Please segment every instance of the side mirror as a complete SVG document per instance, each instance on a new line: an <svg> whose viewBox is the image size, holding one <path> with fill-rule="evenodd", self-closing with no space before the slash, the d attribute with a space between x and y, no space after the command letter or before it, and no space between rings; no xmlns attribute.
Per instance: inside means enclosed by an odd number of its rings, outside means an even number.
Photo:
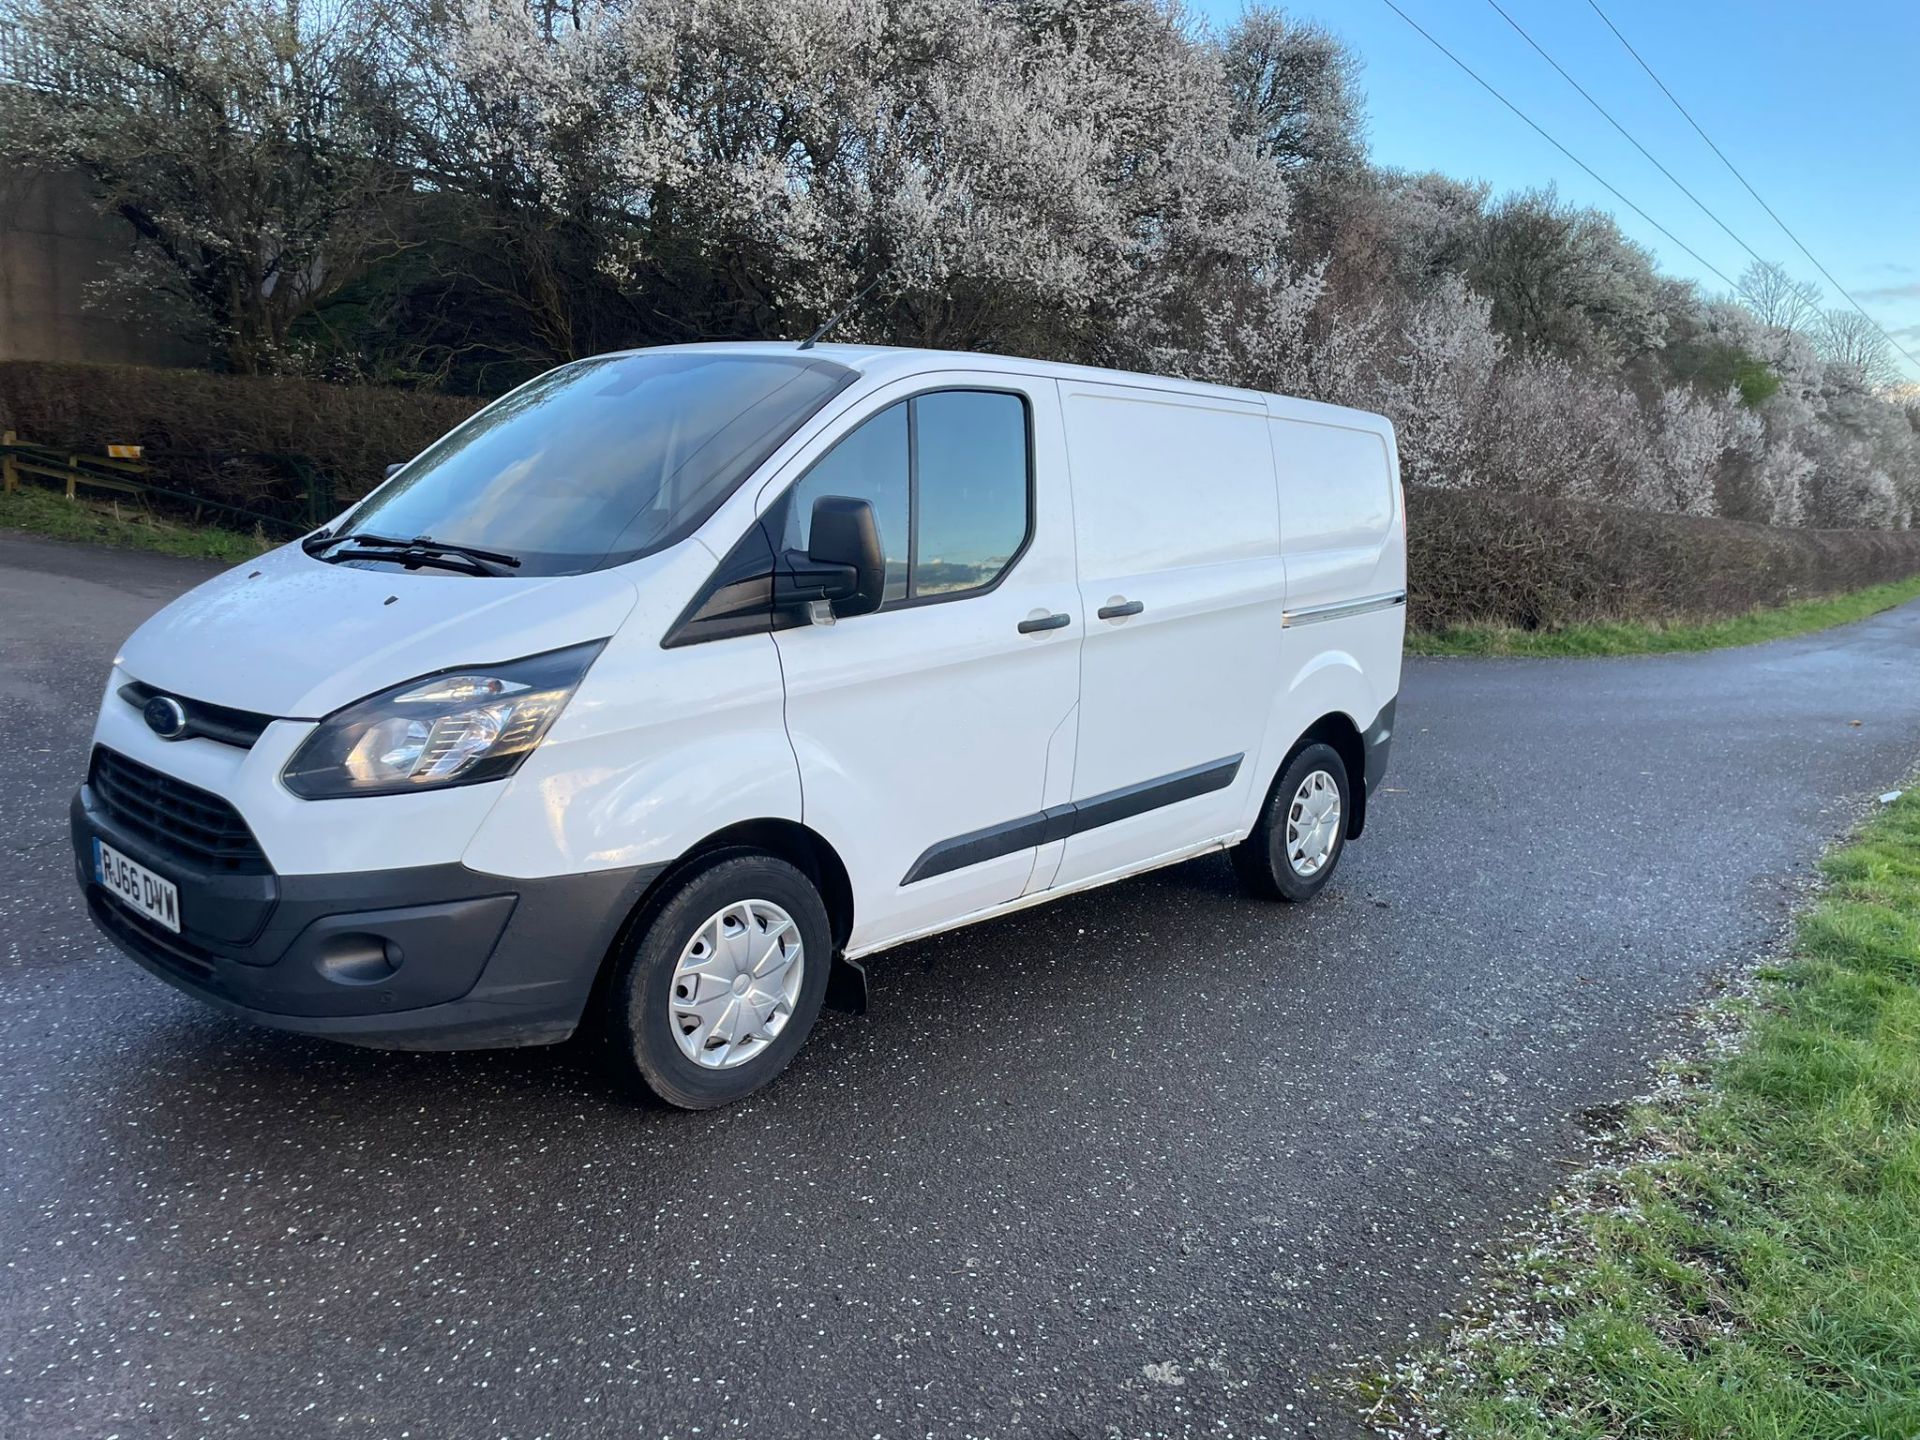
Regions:
<svg viewBox="0 0 1920 1440"><path fill-rule="evenodd" d="M406 462L389 463L385 468L385 479L391 479L405 467Z"/></svg>
<svg viewBox="0 0 1920 1440"><path fill-rule="evenodd" d="M870 501L846 497L824 496L816 500L812 514L808 557L815 563L850 566L856 573L856 583L851 595L836 598L835 613L843 617L865 614L877 610L882 602L885 577L885 559L877 521Z"/></svg>
<svg viewBox="0 0 1920 1440"><path fill-rule="evenodd" d="M811 516L809 548L804 554L793 550L780 555L774 578L774 604L780 608L797 607L824 600L832 602L835 616L842 618L869 613L879 608L883 595L885 559L871 503L850 497L824 496L816 500Z"/></svg>

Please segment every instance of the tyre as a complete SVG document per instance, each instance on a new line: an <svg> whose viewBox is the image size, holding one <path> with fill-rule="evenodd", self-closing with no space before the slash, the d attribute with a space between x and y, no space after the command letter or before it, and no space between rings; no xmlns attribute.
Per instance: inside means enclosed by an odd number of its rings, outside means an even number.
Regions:
<svg viewBox="0 0 1920 1440"><path fill-rule="evenodd" d="M771 856L737 853L716 858L674 881L643 930L629 940L609 994L608 1038L615 1066L656 1100L683 1109L707 1109L742 1098L777 1077L803 1044L819 1013L831 971L832 941L827 910L816 888L797 868Z"/></svg>
<svg viewBox="0 0 1920 1440"><path fill-rule="evenodd" d="M1243 887L1256 896L1297 903L1311 899L1327 883L1343 851L1351 808L1349 778L1339 752L1325 743L1315 743L1302 748L1283 769L1251 834L1228 853Z"/></svg>

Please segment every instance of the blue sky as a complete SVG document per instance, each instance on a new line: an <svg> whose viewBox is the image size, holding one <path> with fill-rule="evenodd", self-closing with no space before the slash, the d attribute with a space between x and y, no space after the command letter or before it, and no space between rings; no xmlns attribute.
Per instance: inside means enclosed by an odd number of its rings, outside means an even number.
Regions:
<svg viewBox="0 0 1920 1440"><path fill-rule="evenodd" d="M1913 354L1920 357L1920 186L1914 159L1920 132L1920 5L1911 0L1855 0L1817 4L1751 0L1598 0L1608 15L1776 212L1856 299ZM1556 182L1564 197L1612 211L1628 234L1655 252L1664 268L1724 292L1725 283L1621 204L1454 66L1380 0L1297 0L1283 8L1339 34L1362 59L1372 157L1379 164L1484 179L1503 190ZM1483 0L1397 0L1397 4L1575 154L1719 270L1736 277L1751 258L1629 144ZM1844 303L1703 143L1583 0L1499 0L1502 7L1749 246L1823 288L1831 305ZM1240 12L1241 0L1190 0L1190 8L1222 24Z"/></svg>

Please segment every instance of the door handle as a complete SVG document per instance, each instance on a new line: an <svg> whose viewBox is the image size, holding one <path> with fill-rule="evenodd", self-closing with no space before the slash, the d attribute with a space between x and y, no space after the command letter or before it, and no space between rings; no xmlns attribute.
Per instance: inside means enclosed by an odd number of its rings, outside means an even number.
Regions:
<svg viewBox="0 0 1920 1440"><path fill-rule="evenodd" d="M1113 620L1141 614L1145 608L1143 602L1139 600L1113 602L1097 609L1097 617L1104 620Z"/></svg>
<svg viewBox="0 0 1920 1440"><path fill-rule="evenodd" d="M1020 634L1028 634L1067 627L1071 622L1071 615L1057 612L1052 614L1035 615L1021 621L1017 624L1017 629Z"/></svg>

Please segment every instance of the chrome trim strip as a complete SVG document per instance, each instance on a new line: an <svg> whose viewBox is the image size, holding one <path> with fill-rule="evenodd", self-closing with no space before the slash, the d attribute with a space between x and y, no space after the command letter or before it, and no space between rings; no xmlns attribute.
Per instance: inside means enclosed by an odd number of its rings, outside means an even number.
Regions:
<svg viewBox="0 0 1920 1440"><path fill-rule="evenodd" d="M1406 601L1406 591L1402 590L1350 601L1336 602L1283 611L1281 621L1283 628L1345 618L1404 605Z"/></svg>

